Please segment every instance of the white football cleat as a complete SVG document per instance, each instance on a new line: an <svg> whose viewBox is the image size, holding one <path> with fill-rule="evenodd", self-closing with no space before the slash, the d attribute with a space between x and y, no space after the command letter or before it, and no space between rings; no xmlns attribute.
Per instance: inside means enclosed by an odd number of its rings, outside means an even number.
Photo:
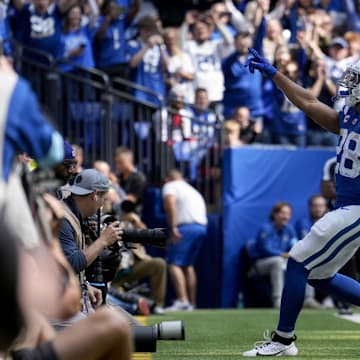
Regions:
<svg viewBox="0 0 360 360"><path fill-rule="evenodd" d="M264 335L265 341L261 341L254 344L254 348L250 350L243 353L244 358L245 357L268 356L295 356L298 354L298 350L294 342L297 338L295 336L290 343L286 345L278 341L273 341L279 339L279 337L276 333L272 333L272 338L265 334Z"/></svg>

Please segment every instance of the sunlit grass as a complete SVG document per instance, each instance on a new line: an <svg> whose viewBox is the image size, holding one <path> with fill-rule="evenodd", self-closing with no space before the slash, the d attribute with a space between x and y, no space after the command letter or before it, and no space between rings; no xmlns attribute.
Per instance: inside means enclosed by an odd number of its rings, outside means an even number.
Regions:
<svg viewBox="0 0 360 360"><path fill-rule="evenodd" d="M168 320L183 320L185 324L186 341L158 341L158 351L152 355L153 360L204 360L208 359L227 360L233 360L242 358L242 352L250 349L255 341L262 340L264 330L268 329L273 330L277 324L278 312L271 309L239 309L237 310L199 310L192 312L180 312L169 315L155 317L151 316L148 320L150 324L156 322ZM304 310L299 318L297 329L299 355L296 359L335 359L339 360L354 359L360 359L360 325L334 316L334 310Z"/></svg>

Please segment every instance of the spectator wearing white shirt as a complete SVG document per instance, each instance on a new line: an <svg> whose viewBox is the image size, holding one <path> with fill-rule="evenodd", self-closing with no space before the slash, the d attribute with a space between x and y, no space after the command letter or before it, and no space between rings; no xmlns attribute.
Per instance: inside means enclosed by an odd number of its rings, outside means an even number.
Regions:
<svg viewBox="0 0 360 360"><path fill-rule="evenodd" d="M185 96L185 102L192 104L194 101L194 88L193 84L194 74L194 67L189 54L183 51L180 47L177 30L174 28L166 28L164 31L164 41L169 58L168 59L168 64L166 82L170 92L174 88L181 89Z"/></svg>
<svg viewBox="0 0 360 360"><path fill-rule="evenodd" d="M167 261L169 268L170 276L174 286L177 298L172 306L166 310L170 311L190 311L195 308L196 300L196 292L197 282L194 264L207 232L207 218L206 205L203 196L193 187L187 183L181 173L175 169L171 169L165 179L165 184L162 189L162 195L169 228L169 242L167 250Z"/></svg>

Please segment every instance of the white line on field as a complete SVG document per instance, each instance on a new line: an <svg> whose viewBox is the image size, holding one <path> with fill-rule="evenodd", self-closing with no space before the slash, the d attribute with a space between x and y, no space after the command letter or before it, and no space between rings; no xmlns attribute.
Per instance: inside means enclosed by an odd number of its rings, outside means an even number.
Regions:
<svg viewBox="0 0 360 360"><path fill-rule="evenodd" d="M360 323L360 314L344 315L335 314L335 316L340 318L343 319L354 322L355 323Z"/></svg>

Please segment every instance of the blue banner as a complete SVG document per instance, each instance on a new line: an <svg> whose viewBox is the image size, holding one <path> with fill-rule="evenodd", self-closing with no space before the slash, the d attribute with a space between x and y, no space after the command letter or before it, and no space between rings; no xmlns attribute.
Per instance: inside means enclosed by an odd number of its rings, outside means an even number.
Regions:
<svg viewBox="0 0 360 360"><path fill-rule="evenodd" d="M245 242L255 236L258 226L267 220L272 206L279 201L287 201L293 206L293 222L308 213L307 201L311 195L320 193L320 184L323 166L326 160L335 155L335 151L321 148L307 149L289 149L281 147L262 147L246 146L234 149L228 149L224 150L223 165L223 245L221 307L232 307L236 306L238 294L242 286L242 272L241 255Z"/></svg>

